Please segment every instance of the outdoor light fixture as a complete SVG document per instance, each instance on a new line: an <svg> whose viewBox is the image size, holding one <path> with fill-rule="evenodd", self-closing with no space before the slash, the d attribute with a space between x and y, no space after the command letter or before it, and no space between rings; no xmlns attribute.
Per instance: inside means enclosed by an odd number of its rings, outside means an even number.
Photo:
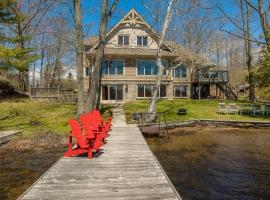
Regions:
<svg viewBox="0 0 270 200"><path fill-rule="evenodd" d="M128 84L126 82L125 88L125 92L128 93Z"/></svg>

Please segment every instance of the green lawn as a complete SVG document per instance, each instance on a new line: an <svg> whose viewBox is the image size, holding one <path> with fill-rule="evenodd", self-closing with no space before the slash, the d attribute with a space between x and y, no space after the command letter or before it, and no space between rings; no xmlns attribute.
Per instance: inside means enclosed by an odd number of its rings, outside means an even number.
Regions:
<svg viewBox="0 0 270 200"><path fill-rule="evenodd" d="M27 99L20 99L16 100L4 100L0 101L0 130L17 129L22 129L24 135L31 135L34 133L48 132L52 132L58 134L63 134L68 133L69 128L68 125L68 119L75 116L76 111L75 104L53 103L49 103L31 102Z"/></svg>
<svg viewBox="0 0 270 200"><path fill-rule="evenodd" d="M0 130L22 129L25 136L30 136L36 133L47 132L52 132L58 134L65 134L69 132L68 119L75 116L76 112L76 104L54 103L48 103L32 102L27 99L18 99L16 100L0 100ZM270 121L270 117L265 118L263 117L255 117L235 115L221 115L217 113L218 103L221 101L213 100L163 100L158 102L158 111L164 111L169 110L165 118L169 121L180 121L192 119L211 119L234 120L243 120ZM135 112L146 112L149 101L145 100L141 101L136 101L125 104L124 109L128 122L132 124L132 114ZM188 114L185 116L180 116L176 114L180 107L188 108ZM106 106L104 110L110 110L111 107Z"/></svg>
<svg viewBox="0 0 270 200"><path fill-rule="evenodd" d="M50 103L32 102L28 99L13 99L9 100L3 99L0 102L0 131L3 130L19 129L23 130L23 134L26 136L31 136L36 133L52 132L58 134L65 134L69 132L68 120L76 115L76 104L70 103ZM110 106L104 106L101 111L105 117L112 115Z"/></svg>
<svg viewBox="0 0 270 200"><path fill-rule="evenodd" d="M182 99L180 100L159 100L157 107L158 111L161 112L168 110L166 117L167 121L172 122L188 120L195 119L205 119L228 120L244 120L265 121L270 121L270 117L255 117L249 116L231 115L217 114L218 108L218 103L225 101L213 100L198 100ZM132 120L132 114L135 112L147 112L149 100L143 100L139 101L135 101L124 104L124 109L128 123L135 123ZM188 109L188 114L185 116L181 116L177 115L178 108L184 108ZM238 103L245 103L243 102L235 102ZM226 101L227 103L230 101Z"/></svg>

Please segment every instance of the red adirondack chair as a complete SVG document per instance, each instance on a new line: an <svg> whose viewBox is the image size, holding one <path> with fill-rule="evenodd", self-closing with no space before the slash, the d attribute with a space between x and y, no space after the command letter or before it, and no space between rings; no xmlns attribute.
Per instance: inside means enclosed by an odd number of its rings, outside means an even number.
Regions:
<svg viewBox="0 0 270 200"><path fill-rule="evenodd" d="M104 144L103 142L105 138L106 138L108 134L100 129L99 124L94 124L89 116L90 115L80 115L80 119L82 123L84 129L86 133L93 134L95 135L95 144L98 145L100 144L102 146Z"/></svg>
<svg viewBox="0 0 270 200"><path fill-rule="evenodd" d="M82 131L81 126L77 120L75 119L70 119L69 122L71 129L69 137L68 147L68 151L66 151L63 155L68 157L75 156L85 153L88 153L88 158L91 159L92 157L92 151L97 149L95 149L93 148L92 141L94 140L95 136L94 134L89 132L88 134ZM75 137L77 146L73 150L72 145L72 138Z"/></svg>
<svg viewBox="0 0 270 200"><path fill-rule="evenodd" d="M112 119L110 118L109 118L105 121L102 120L102 117L100 113L97 109L93 109L92 114L94 115L93 120L94 120L98 123L102 124L102 126L104 126L106 131L109 132L109 131L111 127L111 123Z"/></svg>
<svg viewBox="0 0 270 200"><path fill-rule="evenodd" d="M89 112L84 115L87 117L88 123L90 123L92 126L94 130L102 132L105 134L105 138L109 137L108 136L108 132L110 131L110 127L106 126L104 126L104 124L98 120L97 119L93 112Z"/></svg>

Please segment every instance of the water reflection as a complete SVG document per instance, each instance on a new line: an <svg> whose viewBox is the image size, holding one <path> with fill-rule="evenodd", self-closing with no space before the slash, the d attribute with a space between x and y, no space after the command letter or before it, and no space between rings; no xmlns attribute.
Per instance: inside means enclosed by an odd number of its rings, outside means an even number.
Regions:
<svg viewBox="0 0 270 200"><path fill-rule="evenodd" d="M191 127L187 128L181 128L168 138L147 138L148 144L157 157L183 199L246 199L250 200L257 199L270 199L270 129L243 129L223 127Z"/></svg>

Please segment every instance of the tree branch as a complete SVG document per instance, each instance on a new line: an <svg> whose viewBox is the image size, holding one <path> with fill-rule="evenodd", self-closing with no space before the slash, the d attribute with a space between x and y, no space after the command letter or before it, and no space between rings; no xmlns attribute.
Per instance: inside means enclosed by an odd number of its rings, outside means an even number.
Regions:
<svg viewBox="0 0 270 200"><path fill-rule="evenodd" d="M113 14L116 7L119 1L120 0L115 0L109 11L107 15L107 20L109 21L112 15Z"/></svg>
<svg viewBox="0 0 270 200"><path fill-rule="evenodd" d="M224 29L220 28L220 30L229 34L235 36L244 40L245 38L244 37L240 35L229 31ZM265 45L267 43L260 41L259 41L255 39L249 39L249 41L254 42L256 43Z"/></svg>
<svg viewBox="0 0 270 200"><path fill-rule="evenodd" d="M260 13L260 9L259 11L258 7L255 6L251 3L249 2L251 1L245 0L246 4L247 4L252 8L259 13Z"/></svg>

